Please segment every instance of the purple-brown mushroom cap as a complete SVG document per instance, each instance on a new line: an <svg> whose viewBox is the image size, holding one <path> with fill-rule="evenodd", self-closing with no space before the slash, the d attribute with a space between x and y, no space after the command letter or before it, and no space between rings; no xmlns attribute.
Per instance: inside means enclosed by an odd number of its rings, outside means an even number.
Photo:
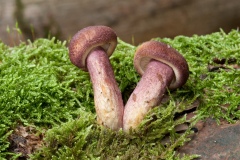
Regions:
<svg viewBox="0 0 240 160"><path fill-rule="evenodd" d="M175 77L170 84L169 89L175 89L185 84L189 76L189 70L188 65L184 57L178 52L170 46L166 44L160 42L154 41L147 41L149 42L145 42L138 47L135 53L134 60L134 66L139 74L143 75L148 63L153 59L161 62L171 67L174 73Z"/></svg>
<svg viewBox="0 0 240 160"><path fill-rule="evenodd" d="M110 28L106 26L89 26L77 32L72 38L69 45L69 56L72 63L81 69L85 71L87 71L88 70L86 66L86 59L89 53L95 48L99 46L101 46L105 50L109 57L110 56L111 56L116 47L117 43L117 36L115 32Z"/></svg>

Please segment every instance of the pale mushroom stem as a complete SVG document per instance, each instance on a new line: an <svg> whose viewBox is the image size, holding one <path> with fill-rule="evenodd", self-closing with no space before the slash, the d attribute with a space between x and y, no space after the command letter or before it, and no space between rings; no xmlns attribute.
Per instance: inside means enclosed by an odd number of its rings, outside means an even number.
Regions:
<svg viewBox="0 0 240 160"><path fill-rule="evenodd" d="M160 104L162 98L167 89L171 82L174 78L174 73L172 69L172 68L165 64L155 60L151 60L147 66L145 71L139 82L130 97L125 106L123 121L123 129L126 133L127 132L131 129L129 128L135 129L141 122L150 109Z"/></svg>
<svg viewBox="0 0 240 160"><path fill-rule="evenodd" d="M120 90L114 77L114 73L109 60L108 56L105 52L101 47L97 47L89 54L86 60L87 67L88 69L93 86L94 94L94 98L95 106L97 114L97 119L98 123L107 127L114 130L118 130L123 127L123 119L122 121L123 113L123 109L124 107Z"/></svg>

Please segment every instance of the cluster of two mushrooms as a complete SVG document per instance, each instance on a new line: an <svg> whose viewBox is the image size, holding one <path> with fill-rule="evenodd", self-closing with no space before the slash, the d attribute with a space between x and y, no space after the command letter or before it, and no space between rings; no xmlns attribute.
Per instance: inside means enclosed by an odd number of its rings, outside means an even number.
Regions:
<svg viewBox="0 0 240 160"><path fill-rule="evenodd" d="M94 95L94 100L98 123L113 130L119 130L121 127L127 133L131 128L136 129L150 109L160 104L161 100L167 89L175 89L183 85L187 81L189 73L186 60L175 50L168 45L155 41L146 42L140 45L137 49L134 58L134 66L139 74L142 76L140 81L124 106L120 90L114 77L114 73L108 57L112 54L117 44L117 37L115 33L111 28L104 26L91 26L81 30L72 37L69 46L69 53L71 62L84 71L88 71L93 85Z"/></svg>

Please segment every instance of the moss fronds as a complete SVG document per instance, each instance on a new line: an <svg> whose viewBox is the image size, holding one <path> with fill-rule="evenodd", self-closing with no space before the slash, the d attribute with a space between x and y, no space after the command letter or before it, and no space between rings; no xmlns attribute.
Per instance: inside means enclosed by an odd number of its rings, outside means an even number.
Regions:
<svg viewBox="0 0 240 160"><path fill-rule="evenodd" d="M240 32L236 29L227 34L222 31L203 36L195 35L191 37L179 36L173 39L163 38L156 38L155 40L167 43L178 50L186 59L190 68L190 77L186 84L177 90L168 92L169 99L162 105L153 109L140 125L138 131L133 131L128 135L121 131L115 132L99 127L96 123L92 87L88 73L82 71L70 63L66 42L61 42L55 39L38 39L33 42L22 43L18 46L10 47L0 42L0 137L0 159L17 159L21 154L10 151L11 147L8 138L20 121L24 126L32 125L45 135L44 146L37 152L32 155L30 159L154 159L194 159L197 155L187 155L181 156L176 153L176 149L189 141L189 135L193 133L190 128L200 119L212 116L218 120L223 119L233 123L240 118L240 101L239 97L240 91ZM110 60L125 102L140 79L133 66L133 57L136 47L120 40L116 50ZM178 119L175 118L176 113L180 112L196 103L198 107L195 117L189 120L184 116ZM186 122L191 125L182 135L176 132L175 127Z"/></svg>

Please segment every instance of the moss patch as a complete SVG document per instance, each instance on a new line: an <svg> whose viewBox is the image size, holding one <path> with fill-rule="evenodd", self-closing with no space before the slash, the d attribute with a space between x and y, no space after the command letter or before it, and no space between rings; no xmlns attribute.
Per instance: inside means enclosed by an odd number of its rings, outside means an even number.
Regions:
<svg viewBox="0 0 240 160"><path fill-rule="evenodd" d="M200 119L212 116L218 120L225 119L232 124L240 118L240 101L239 97L240 91L240 32L236 29L227 34L222 31L208 35L202 36L195 35L191 37L179 36L173 39L163 38L156 38L155 40L167 43L180 52L186 59L190 67L190 77L186 84L178 90L169 92L170 99L159 107L154 108L148 115L139 127L138 131L126 134L121 131L115 132L99 127L95 122L95 114L92 87L88 73L83 72L70 63L66 43L53 39L38 39L33 42L23 43L14 47L9 47L0 42L0 124L0 158L5 159L16 159L22 156L16 152L12 151L9 136L20 123L24 125L33 127L44 136L44 144L39 151L33 153L30 159L146 159L194 159L195 155L186 155L180 158L174 150L189 140L188 135L193 132L189 129L183 134L176 133L175 126L187 122L192 126ZM117 48L110 60L113 66L116 78L123 95L124 101L126 101L140 78L135 71L133 65L133 55L136 47L119 40ZM189 120L184 116L179 119L175 119L176 114L193 105L197 100L199 104L196 117ZM170 137L168 143L161 143L166 136Z"/></svg>

